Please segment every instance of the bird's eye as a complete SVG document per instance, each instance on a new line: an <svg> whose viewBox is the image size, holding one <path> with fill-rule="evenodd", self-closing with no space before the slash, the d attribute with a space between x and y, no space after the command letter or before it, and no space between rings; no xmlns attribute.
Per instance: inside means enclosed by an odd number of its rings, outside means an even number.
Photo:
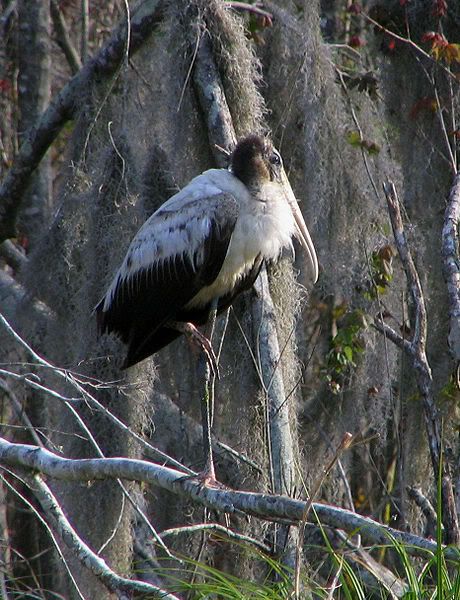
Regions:
<svg viewBox="0 0 460 600"><path fill-rule="evenodd" d="M273 151L269 158L270 163L274 165L281 165L281 159L280 155L277 151Z"/></svg>

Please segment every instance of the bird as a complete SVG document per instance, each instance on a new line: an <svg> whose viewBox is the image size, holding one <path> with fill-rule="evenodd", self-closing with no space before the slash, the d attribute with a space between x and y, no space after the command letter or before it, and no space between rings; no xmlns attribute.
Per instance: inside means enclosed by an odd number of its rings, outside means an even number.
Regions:
<svg viewBox="0 0 460 600"><path fill-rule="evenodd" d="M122 369L129 368L162 349L184 333L195 339L209 358L213 353L209 342L197 328L207 323L214 307L219 314L230 306L237 296L253 285L264 262L276 261L285 248L293 250L292 238L296 237L304 249L313 282L318 279L318 260L312 240L283 167L281 156L268 138L252 133L240 140L231 154L229 168L212 168L195 177L151 215L132 239L124 259L95 310L99 334L114 333L126 344L127 350Z"/></svg>

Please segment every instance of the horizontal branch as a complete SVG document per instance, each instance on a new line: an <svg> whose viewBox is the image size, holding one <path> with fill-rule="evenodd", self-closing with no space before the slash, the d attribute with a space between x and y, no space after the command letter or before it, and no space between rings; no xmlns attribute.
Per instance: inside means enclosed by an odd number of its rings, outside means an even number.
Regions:
<svg viewBox="0 0 460 600"><path fill-rule="evenodd" d="M31 174L37 167L48 149L66 123L73 118L81 94L91 86L95 78L111 76L119 66L125 55L127 35L126 22L122 22L116 29L108 42L103 47L64 87L57 95L35 125L24 134L23 142L13 163L0 188L0 242L16 235L16 220L20 207L23 194L29 183ZM145 41L159 21L163 13L163 2L159 0L142 0L133 11L130 21L131 25L129 55L135 53Z"/></svg>
<svg viewBox="0 0 460 600"><path fill-rule="evenodd" d="M28 262L28 260L23 251L20 250L14 243L9 240L7 240L0 244L0 255L5 261L14 271L18 272L26 266Z"/></svg>
<svg viewBox="0 0 460 600"><path fill-rule="evenodd" d="M163 540L168 537L177 537L183 535L188 535L194 533L201 533L205 531L212 533L220 534L239 543L243 543L250 544L268 555L270 555L272 551L268 545L252 537L236 532L233 530L217 523L202 523L192 525L173 528L161 532L160 536Z"/></svg>
<svg viewBox="0 0 460 600"><path fill-rule="evenodd" d="M283 496L205 487L200 482L172 469L146 461L122 458L88 459L67 459L37 446L12 443L0 437L0 464L16 467L25 467L55 478L68 481L86 481L111 478L116 478L139 481L160 487L178 495L185 496L212 509L230 513L240 512L266 520L298 525L304 512L306 503ZM392 538L404 544L409 554L422 555L436 552L436 543L419 536L397 530L345 509L319 503L313 503L312 511L320 522L326 525L353 533L359 532L366 543L373 544L388 544ZM460 561L460 552L454 548L446 548L444 552L447 560Z"/></svg>
<svg viewBox="0 0 460 600"><path fill-rule="evenodd" d="M23 286L4 270L0 270L0 313L6 316L10 320L14 320L18 308L21 302L25 300L27 292ZM54 318L52 311L42 302L38 300L33 300L29 299L28 304L29 316L33 319L35 323L42 324Z"/></svg>

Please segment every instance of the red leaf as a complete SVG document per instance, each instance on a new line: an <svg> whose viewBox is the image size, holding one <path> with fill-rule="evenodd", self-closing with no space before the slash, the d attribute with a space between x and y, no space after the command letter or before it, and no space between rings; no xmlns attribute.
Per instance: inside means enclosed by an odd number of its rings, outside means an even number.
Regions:
<svg viewBox="0 0 460 600"><path fill-rule="evenodd" d="M353 37L352 35L349 41L349 45L354 48L359 48L365 45L366 42L361 38L357 35L354 35Z"/></svg>
<svg viewBox="0 0 460 600"><path fill-rule="evenodd" d="M435 97L425 96L417 101L412 107L409 114L410 118L414 120L418 118L419 114L422 112L435 113L438 108L438 104Z"/></svg>
<svg viewBox="0 0 460 600"><path fill-rule="evenodd" d="M448 7L447 0L433 0L432 16L436 18L444 17L447 12Z"/></svg>
<svg viewBox="0 0 460 600"><path fill-rule="evenodd" d="M9 80L5 79L0 79L0 92L4 92L2 93L9 91L11 88L11 84Z"/></svg>
<svg viewBox="0 0 460 600"><path fill-rule="evenodd" d="M360 4L356 2L353 2L348 8L348 12L351 14L360 14L362 10L362 8Z"/></svg>

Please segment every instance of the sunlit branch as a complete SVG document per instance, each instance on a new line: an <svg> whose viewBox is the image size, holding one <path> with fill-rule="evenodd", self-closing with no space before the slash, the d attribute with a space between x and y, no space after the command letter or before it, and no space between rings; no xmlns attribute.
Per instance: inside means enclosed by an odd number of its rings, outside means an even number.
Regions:
<svg viewBox="0 0 460 600"><path fill-rule="evenodd" d="M139 481L162 488L221 512L251 515L264 520L295 525L302 519L307 503L284 496L222 489L203 486L197 481L191 478L184 478L183 474L173 469L150 462L139 460L122 458L86 459L68 459L37 446L12 443L0 437L0 464L16 467L24 467L54 478L67 481L87 481L116 478ZM314 502L311 508L323 524L355 534L359 530L365 543L376 544L387 544L391 537L404 544L409 554L424 556L435 553L437 547L435 542L410 533L397 530L345 509ZM446 559L460 561L460 551L455 547L443 549Z"/></svg>

